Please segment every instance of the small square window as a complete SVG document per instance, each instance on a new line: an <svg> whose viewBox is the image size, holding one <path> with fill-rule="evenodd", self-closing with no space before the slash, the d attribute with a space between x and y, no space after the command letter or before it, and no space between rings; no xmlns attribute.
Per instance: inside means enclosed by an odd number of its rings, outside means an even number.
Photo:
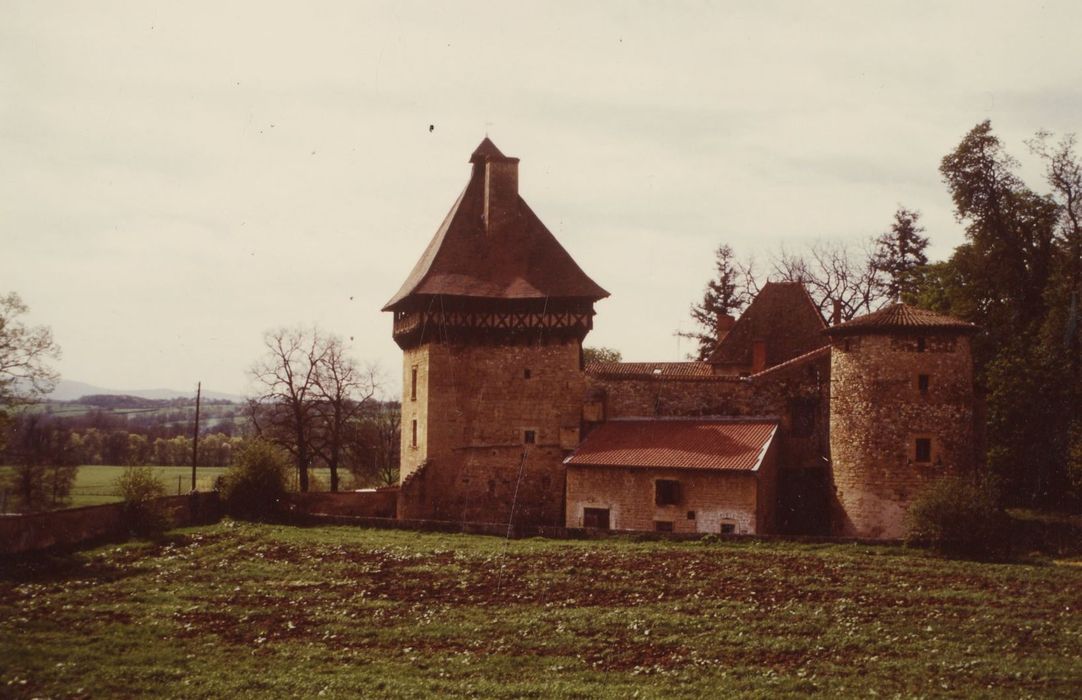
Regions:
<svg viewBox="0 0 1082 700"><path fill-rule="evenodd" d="M736 526L735 523L727 522L722 522L720 529L721 534L734 534L736 530Z"/></svg>
<svg viewBox="0 0 1082 700"><path fill-rule="evenodd" d="M930 381L930 376L926 374L919 374L917 383L919 392L922 394L927 394L929 389Z"/></svg>
<svg viewBox="0 0 1082 700"><path fill-rule="evenodd" d="M523 371L523 378L527 380L531 378L532 374L531 369L527 368L526 367Z"/></svg>
<svg viewBox="0 0 1082 700"><path fill-rule="evenodd" d="M654 521L655 531L660 532L673 532L673 521Z"/></svg>
<svg viewBox="0 0 1082 700"><path fill-rule="evenodd" d="M536 444L536 430L523 430L523 444Z"/></svg>
<svg viewBox="0 0 1082 700"><path fill-rule="evenodd" d="M931 438L915 438L915 461L919 463L931 463Z"/></svg>
<svg viewBox="0 0 1082 700"><path fill-rule="evenodd" d="M926 348L926 339L923 337L918 337L917 339L916 352L925 352Z"/></svg>
<svg viewBox="0 0 1082 700"><path fill-rule="evenodd" d="M687 514L687 519L690 520L694 520L696 519L696 515L695 511L688 511Z"/></svg>
<svg viewBox="0 0 1082 700"><path fill-rule="evenodd" d="M655 502L657 506L676 505L680 503L680 484L677 480L660 479L655 482Z"/></svg>

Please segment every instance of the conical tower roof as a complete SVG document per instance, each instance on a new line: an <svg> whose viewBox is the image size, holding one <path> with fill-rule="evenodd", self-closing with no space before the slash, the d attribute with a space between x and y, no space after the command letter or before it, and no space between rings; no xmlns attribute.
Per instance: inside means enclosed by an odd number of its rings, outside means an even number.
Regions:
<svg viewBox="0 0 1082 700"><path fill-rule="evenodd" d="M946 315L898 302L876 311L826 329L826 333L833 336L873 333L903 333L908 334L930 332L974 332L978 329L974 324Z"/></svg>
<svg viewBox="0 0 1082 700"><path fill-rule="evenodd" d="M608 293L587 276L517 193L517 159L505 157L487 136L472 154L473 171L469 182L402 286L384 307L384 311L399 309L412 298L442 295L487 299L578 299L592 302L607 297Z"/></svg>

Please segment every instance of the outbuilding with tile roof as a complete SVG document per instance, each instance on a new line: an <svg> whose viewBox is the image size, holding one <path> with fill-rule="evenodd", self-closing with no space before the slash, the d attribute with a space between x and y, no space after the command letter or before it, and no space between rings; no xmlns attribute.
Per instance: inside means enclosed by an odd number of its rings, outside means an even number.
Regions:
<svg viewBox="0 0 1082 700"><path fill-rule="evenodd" d="M567 459L567 526L602 529L727 534L750 534L772 532L776 498L778 420L758 418L635 418L611 420L598 426Z"/></svg>

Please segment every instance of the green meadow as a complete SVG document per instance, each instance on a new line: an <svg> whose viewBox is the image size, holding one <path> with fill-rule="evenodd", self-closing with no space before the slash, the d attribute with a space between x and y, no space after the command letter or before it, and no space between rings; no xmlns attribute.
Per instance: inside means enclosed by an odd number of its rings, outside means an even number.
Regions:
<svg viewBox="0 0 1082 700"><path fill-rule="evenodd" d="M1069 564L991 564L941 559L921 550L857 545L730 542L549 541L329 527L301 528L224 522L219 525L174 531L158 542L133 542L74 553L4 561L0 570L0 697L611 697L698 698L707 697L1077 697L1082 679L1082 567Z"/></svg>

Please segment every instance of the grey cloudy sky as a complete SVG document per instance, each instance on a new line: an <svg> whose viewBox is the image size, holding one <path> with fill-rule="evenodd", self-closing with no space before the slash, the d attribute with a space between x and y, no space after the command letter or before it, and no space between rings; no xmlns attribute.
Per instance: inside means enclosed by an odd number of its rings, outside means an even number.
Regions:
<svg viewBox="0 0 1082 700"><path fill-rule="evenodd" d="M713 248L727 241L743 256L821 238L856 241L887 228L898 203L923 211L934 257L945 257L963 238L937 165L973 125L988 117L1017 157L1036 128L1082 132L1082 4L1074 2L596 3L274 2L6 2L0 11L0 291L17 290L31 307L31 322L50 324L65 353L58 367L68 378L116 388L193 387L197 380L218 391L243 393L265 329L311 322L353 340L357 358L381 362L398 391L400 354L390 338L390 317L378 311L400 284L468 179L468 155L487 132L506 154L520 157L521 193L581 266L613 296L600 303L590 344L617 347L630 360L678 360L675 331L711 273ZM1022 157L1028 182L1041 187L1039 167Z"/></svg>

